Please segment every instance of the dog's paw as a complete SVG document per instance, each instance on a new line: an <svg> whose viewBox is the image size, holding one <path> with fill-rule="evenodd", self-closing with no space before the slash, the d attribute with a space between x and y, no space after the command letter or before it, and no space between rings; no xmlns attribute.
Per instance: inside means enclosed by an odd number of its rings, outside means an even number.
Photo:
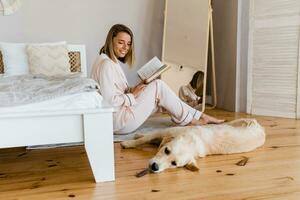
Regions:
<svg viewBox="0 0 300 200"><path fill-rule="evenodd" d="M125 149L131 148L135 148L135 146L133 142L134 141L129 140L128 141L124 141L120 143L121 147Z"/></svg>
<svg viewBox="0 0 300 200"><path fill-rule="evenodd" d="M144 135L140 133L138 133L134 135L134 139L138 139L144 137Z"/></svg>

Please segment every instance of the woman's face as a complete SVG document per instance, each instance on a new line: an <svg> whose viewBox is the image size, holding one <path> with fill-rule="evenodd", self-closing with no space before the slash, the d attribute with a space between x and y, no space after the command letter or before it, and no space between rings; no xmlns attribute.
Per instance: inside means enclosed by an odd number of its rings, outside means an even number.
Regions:
<svg viewBox="0 0 300 200"><path fill-rule="evenodd" d="M113 39L113 49L114 53L117 58L124 58L130 49L131 47L131 37L128 33L124 32L119 32Z"/></svg>

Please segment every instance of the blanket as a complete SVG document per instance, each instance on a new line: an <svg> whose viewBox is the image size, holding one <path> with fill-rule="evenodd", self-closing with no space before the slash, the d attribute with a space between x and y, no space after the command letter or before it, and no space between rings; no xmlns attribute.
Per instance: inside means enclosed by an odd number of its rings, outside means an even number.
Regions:
<svg viewBox="0 0 300 200"><path fill-rule="evenodd" d="M31 75L26 75L15 76L0 78L0 107L16 106L48 100L58 97L82 92L86 92L97 91L99 87L95 81L91 79L87 78L80 77L78 74L74 75L65 76L57 77L49 77L42 75Z"/></svg>

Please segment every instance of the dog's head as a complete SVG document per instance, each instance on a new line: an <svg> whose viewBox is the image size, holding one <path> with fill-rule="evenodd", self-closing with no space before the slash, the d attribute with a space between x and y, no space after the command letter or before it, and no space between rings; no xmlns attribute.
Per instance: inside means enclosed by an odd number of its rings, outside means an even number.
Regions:
<svg viewBox="0 0 300 200"><path fill-rule="evenodd" d="M168 136L164 137L159 147L159 149L157 153L149 162L149 169L153 172L157 173L169 168L184 167L185 167L190 170L195 171L199 170L199 169L195 160L195 149L192 145L192 138L186 137L186 135L180 135L176 137L175 138L170 136Z"/></svg>

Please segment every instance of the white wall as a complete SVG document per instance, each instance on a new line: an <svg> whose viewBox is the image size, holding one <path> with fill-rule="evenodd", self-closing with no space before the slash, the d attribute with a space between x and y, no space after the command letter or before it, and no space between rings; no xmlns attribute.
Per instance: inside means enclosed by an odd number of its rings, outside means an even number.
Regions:
<svg viewBox="0 0 300 200"><path fill-rule="evenodd" d="M90 71L91 66L98 53L99 49L104 43L106 35L110 27L116 23L122 23L128 25L133 31L135 35L136 61L135 67L139 67L156 54L160 58L161 52L163 25L163 19L164 1L160 0L64 0L24 0L21 9L11 16L0 17L0 41L11 42L43 42L66 41L70 44L85 44L87 49L87 57L88 71ZM130 83L133 84L139 80L134 71L125 70Z"/></svg>

